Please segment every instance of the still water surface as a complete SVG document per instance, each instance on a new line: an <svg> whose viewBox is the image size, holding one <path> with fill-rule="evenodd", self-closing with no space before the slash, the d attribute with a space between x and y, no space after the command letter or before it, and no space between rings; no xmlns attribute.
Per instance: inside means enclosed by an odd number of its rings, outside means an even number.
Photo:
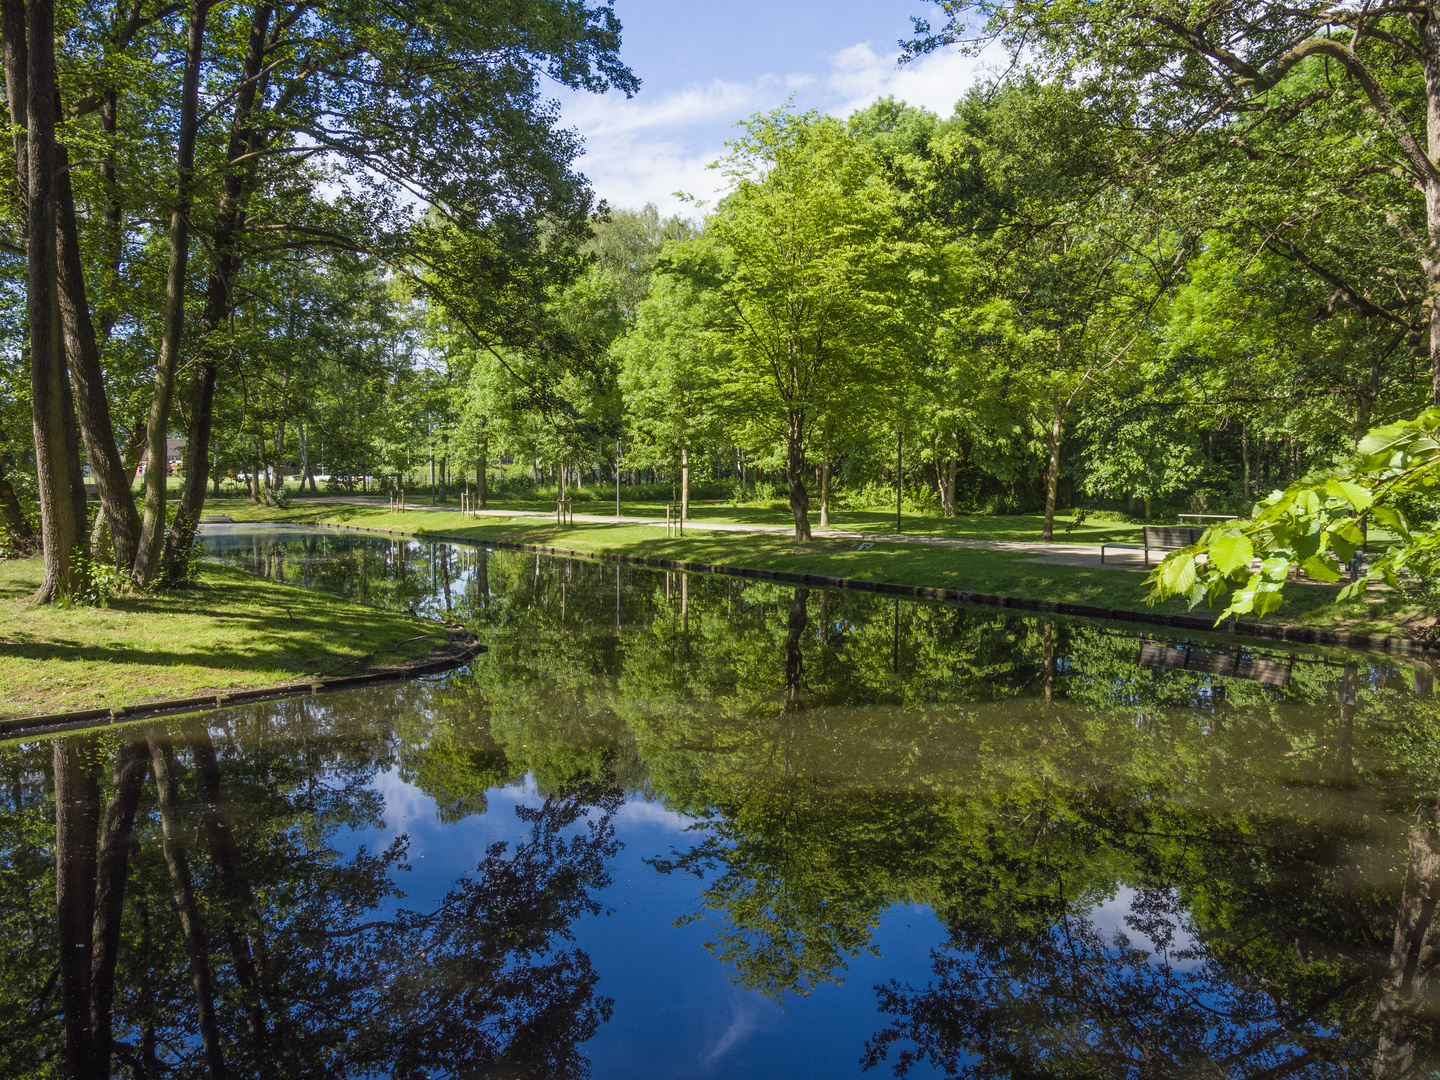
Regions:
<svg viewBox="0 0 1440 1080"><path fill-rule="evenodd" d="M0 746L0 1076L51 1075L65 1051L105 1073L106 1025L114 1031L114 1076L819 1077L870 1076L1434 1076L1440 839L1436 832L1440 723L1428 668L1385 658L1186 642L1095 624L321 530L208 528L210 556L286 581L465 623L490 647L471 667L444 677L217 711L123 730Z"/></svg>

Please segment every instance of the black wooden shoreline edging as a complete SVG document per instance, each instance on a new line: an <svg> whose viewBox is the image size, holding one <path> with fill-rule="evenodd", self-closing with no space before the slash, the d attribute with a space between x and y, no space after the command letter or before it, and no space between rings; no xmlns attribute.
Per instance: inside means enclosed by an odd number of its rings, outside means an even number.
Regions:
<svg viewBox="0 0 1440 1080"><path fill-rule="evenodd" d="M727 575L828 589L863 591L946 602L995 606L1018 610L1146 624L1235 636L1287 641L1301 644L1389 652L1427 653L1439 647L1428 642L1387 636L1319 630L1282 624L1235 620L1218 626L1205 617L1103 608L1089 605L1011 597L954 589L918 586L668 559L611 552L594 552L498 540L483 540L433 532L413 533L401 530L316 522L295 524L450 543L524 551L560 557L614 562L654 569ZM288 523L255 523L273 525Z"/></svg>
<svg viewBox="0 0 1440 1080"><path fill-rule="evenodd" d="M444 672L459 667L488 649L467 633L463 638L451 637L448 654L425 662L397 666L352 676L306 679L271 687L215 693L184 698L166 699L134 705L0 719L0 739L46 734L69 729L92 727L103 722L130 722L234 705L307 696Z"/></svg>

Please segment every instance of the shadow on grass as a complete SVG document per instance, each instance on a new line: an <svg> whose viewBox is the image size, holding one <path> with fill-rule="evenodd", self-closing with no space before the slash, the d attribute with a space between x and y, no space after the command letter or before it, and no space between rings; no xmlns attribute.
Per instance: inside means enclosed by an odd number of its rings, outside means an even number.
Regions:
<svg viewBox="0 0 1440 1080"><path fill-rule="evenodd" d="M100 664L160 667L190 666L244 672L308 671L316 664L377 652L398 656L395 647L409 638L426 633L427 640L407 643L403 654L419 653L444 641L444 632L391 613L221 568L206 568L218 579L194 589L157 596L119 596L107 610L126 619L94 628L106 641L78 636L73 628L36 629L33 617L5 630L4 658L64 664ZM12 568L0 597L27 596L35 587ZM44 614L64 620L63 609ZM78 616L101 609L75 609ZM338 633L348 634L348 641L333 640Z"/></svg>

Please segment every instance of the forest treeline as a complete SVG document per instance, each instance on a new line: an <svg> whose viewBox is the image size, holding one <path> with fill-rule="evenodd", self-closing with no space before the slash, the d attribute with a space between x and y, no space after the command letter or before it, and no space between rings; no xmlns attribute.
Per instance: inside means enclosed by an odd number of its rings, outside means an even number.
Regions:
<svg viewBox="0 0 1440 1080"><path fill-rule="evenodd" d="M193 4L116 9L54 5L5 0L5 54L17 180L6 196L5 312L12 359L0 397L6 535L23 541L39 506L50 596L74 587L87 566L114 563L138 584L180 579L204 499L225 474L248 478L254 499L282 498L283 474L374 477L385 488L424 468L453 488L508 462L510 483L577 485L662 477L686 504L692 482L753 498L758 484L782 488L801 539L835 507L906 498L942 512L1042 510L1048 539L1057 508L1231 512L1353 454L1368 429L1414 418L1437 399L1440 179L1425 120L1440 104L1435 13L1395 3L1183 7L1160 1L1043 6L944 2L944 23L917 22L907 55L1000 43L1018 62L962 95L946 117L887 98L844 119L787 107L741 121L720 162L728 193L684 217L597 205L573 163L580 147L539 93L542 73L578 89L633 91L638 83L618 59L619 25L607 3L528 0L500 25L485 5ZM187 439L178 501L153 468L138 510L129 489L141 452L158 461L173 436ZM80 494L82 464L91 471L101 510L91 529ZM1426 491L1415 485L1401 507L1412 520L1434 520ZM93 562L47 555L93 549Z"/></svg>

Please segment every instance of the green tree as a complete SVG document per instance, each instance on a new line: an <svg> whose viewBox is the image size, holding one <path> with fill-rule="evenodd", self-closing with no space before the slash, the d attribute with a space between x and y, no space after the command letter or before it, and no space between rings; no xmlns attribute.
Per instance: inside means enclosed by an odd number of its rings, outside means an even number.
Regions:
<svg viewBox="0 0 1440 1080"><path fill-rule="evenodd" d="M839 121L782 110L750 119L722 165L735 186L707 220L703 244L714 250L711 259L694 259L695 281L714 293L714 332L720 336L718 379L727 411L784 448L784 465L796 539L810 539L807 459L818 423L839 400L858 397L876 405L884 400L888 369L911 356L906 317L908 295L929 289L934 259L926 243L895 235L895 195L877 171L874 155L848 135Z"/></svg>
<svg viewBox="0 0 1440 1080"><path fill-rule="evenodd" d="M628 424L633 438L632 456L637 463L663 465L681 477L681 518L689 518L691 459L697 452L709 449L717 441L715 340L705 332L711 315L706 294L683 276L670 273L660 274L636 312L630 331L614 343Z"/></svg>

